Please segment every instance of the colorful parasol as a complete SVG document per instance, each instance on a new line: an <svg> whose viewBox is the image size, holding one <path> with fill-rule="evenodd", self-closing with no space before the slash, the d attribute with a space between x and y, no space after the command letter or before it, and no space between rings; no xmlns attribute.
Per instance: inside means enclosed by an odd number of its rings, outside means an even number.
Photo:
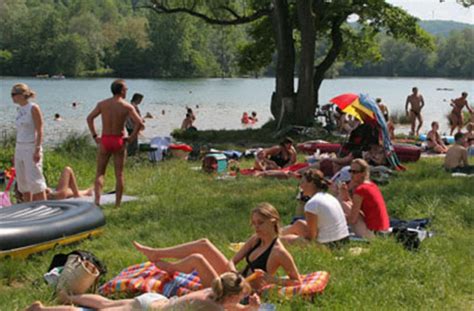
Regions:
<svg viewBox="0 0 474 311"><path fill-rule="evenodd" d="M342 111L355 117L362 122L366 121L369 119L375 120L374 112L367 108L361 103L359 99L359 95L351 93L347 93L338 96L331 99L330 102L338 106Z"/></svg>

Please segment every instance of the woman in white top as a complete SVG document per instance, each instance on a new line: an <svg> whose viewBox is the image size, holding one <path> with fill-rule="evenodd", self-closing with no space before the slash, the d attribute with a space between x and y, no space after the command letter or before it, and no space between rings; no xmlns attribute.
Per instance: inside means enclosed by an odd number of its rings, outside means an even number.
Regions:
<svg viewBox="0 0 474 311"><path fill-rule="evenodd" d="M16 133L15 166L17 182L19 190L23 195L23 201L27 202L41 200L46 200L46 192L45 194L46 185L42 170L42 152L43 130L43 119L41 111L38 105L29 101L36 94L25 84L20 83L13 86L11 93L13 102L19 105L16 120Z"/></svg>
<svg viewBox="0 0 474 311"><path fill-rule="evenodd" d="M320 170L310 169L305 172L301 179L300 186L305 196L310 196L311 198L305 205L304 210L305 220L299 220L283 229L281 239L289 243L302 240L306 240L310 241L315 240L320 244L336 245L348 240L349 233L347 223L341 206L338 200L333 196L327 192L330 182L324 178L324 174Z"/></svg>

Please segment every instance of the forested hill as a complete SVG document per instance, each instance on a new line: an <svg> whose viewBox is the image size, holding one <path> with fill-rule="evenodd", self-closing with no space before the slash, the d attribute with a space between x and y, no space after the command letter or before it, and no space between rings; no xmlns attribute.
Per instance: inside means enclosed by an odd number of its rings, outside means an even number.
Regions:
<svg viewBox="0 0 474 311"><path fill-rule="evenodd" d="M22 76L51 75L63 74L67 77L78 76L100 76L156 78L229 77L241 75L257 76L274 73L275 63L271 63L272 53L267 51L274 42L266 42L258 47L264 50L249 56L243 52L252 38L252 27L246 26L218 27L205 24L202 20L183 14L157 14L150 10L142 9L132 10L131 0L0 0L0 75ZM378 55L378 63L373 60L352 64L340 59L331 69L330 76L412 76L474 78L474 26L466 24L442 21L423 21L419 24L436 37L434 51L420 49L382 34L377 39L380 46L368 54ZM323 39L318 39L318 52L322 57L329 44ZM246 67L246 60L255 56L260 64ZM266 59L259 59L262 54Z"/></svg>
<svg viewBox="0 0 474 311"><path fill-rule="evenodd" d="M474 25L470 24L452 21L432 20L423 20L418 23L424 30L431 34L435 36L445 36L445 37L449 35L451 31L458 31L468 29L474 30Z"/></svg>

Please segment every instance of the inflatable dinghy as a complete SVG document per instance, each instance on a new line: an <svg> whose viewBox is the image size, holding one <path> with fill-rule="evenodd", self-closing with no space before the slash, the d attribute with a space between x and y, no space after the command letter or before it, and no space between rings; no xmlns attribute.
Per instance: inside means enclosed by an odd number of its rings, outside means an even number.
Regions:
<svg viewBox="0 0 474 311"><path fill-rule="evenodd" d="M418 161L421 155L421 148L413 145L407 144L393 144L394 150L397 156L401 162L414 162ZM323 143L313 142L309 141L309 142L302 143L297 145L297 149L304 153L311 154L315 152L319 149L321 153L337 153L342 145L334 143Z"/></svg>
<svg viewBox="0 0 474 311"><path fill-rule="evenodd" d="M80 201L38 201L14 205L0 209L0 257L6 256L17 257L26 257L31 254L49 249L59 245L69 244L87 238L100 234L102 231L101 227L105 225L105 218L100 208L91 203Z"/></svg>

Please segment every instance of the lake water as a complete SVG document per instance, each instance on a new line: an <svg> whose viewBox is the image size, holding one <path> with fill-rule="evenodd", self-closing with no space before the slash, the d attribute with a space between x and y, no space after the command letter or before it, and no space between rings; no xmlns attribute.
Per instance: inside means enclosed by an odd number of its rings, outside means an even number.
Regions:
<svg viewBox="0 0 474 311"><path fill-rule="evenodd" d="M197 118L195 124L198 129L239 129L243 127L239 121L244 111L256 111L260 120L255 126L259 126L270 118L270 99L276 81L272 78L250 79L236 78L234 79L199 79L177 80L126 79L129 88L128 100L135 91L144 94L144 100L141 106L142 114L149 112L156 118L146 120L145 138L168 135L172 130L180 126L186 112L186 105L194 109ZM11 86L19 82L27 83L37 94L36 100L43 111L45 122L45 141L50 143L64 136L70 131L83 131L87 129L86 116L99 100L110 97L110 85L113 80L109 78L89 79L68 79L60 80L12 77L0 77L0 132L4 133L13 129L16 110L10 96ZM347 92L366 93L373 97L381 97L391 112L404 110L405 101L413 86L417 86L424 97L426 105L423 111L425 122L423 128L424 132L429 129L431 121L439 119L442 131L446 131L448 126L446 116L450 112L449 99L458 97L463 90L471 94L468 98L472 106L474 93L474 81L431 78L338 78L324 81L320 91L320 103L327 103L330 98ZM54 113L59 113L65 120L58 122L53 120ZM71 108L73 101L79 103L76 109ZM100 121L96 121L96 126L100 128ZM453 90L436 90L441 88ZM161 114L164 109L165 115Z"/></svg>

